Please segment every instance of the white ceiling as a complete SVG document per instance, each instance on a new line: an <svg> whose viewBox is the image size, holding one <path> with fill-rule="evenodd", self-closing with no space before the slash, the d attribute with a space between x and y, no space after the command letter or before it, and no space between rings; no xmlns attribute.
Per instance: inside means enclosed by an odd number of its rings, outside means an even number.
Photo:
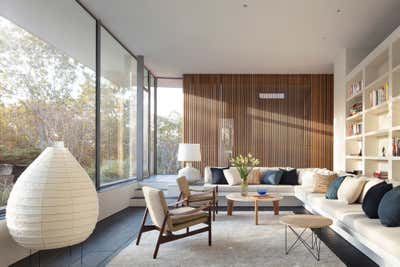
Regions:
<svg viewBox="0 0 400 267"><path fill-rule="evenodd" d="M90 10L128 47L137 55L142 54L145 58L145 64L158 76L178 77L185 73L332 73L334 60L343 48L373 47L378 44L400 24L400 0L394 0L136 0L132 1L122 0L82 0L81 2ZM242 7L247 2L248 8Z"/></svg>

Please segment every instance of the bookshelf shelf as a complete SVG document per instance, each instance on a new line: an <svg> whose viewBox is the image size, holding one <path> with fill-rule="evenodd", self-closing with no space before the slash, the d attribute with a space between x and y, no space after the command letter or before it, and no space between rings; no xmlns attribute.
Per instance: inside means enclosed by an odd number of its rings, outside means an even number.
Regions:
<svg viewBox="0 0 400 267"><path fill-rule="evenodd" d="M384 74L379 77L378 78L367 85L366 84L365 90L374 89L374 87L379 86L382 84L386 83L387 82L389 73L387 72L384 73Z"/></svg>
<svg viewBox="0 0 400 267"><path fill-rule="evenodd" d="M359 135L355 135L346 137L347 140L362 140L362 135L361 134Z"/></svg>
<svg viewBox="0 0 400 267"><path fill-rule="evenodd" d="M365 159L367 160L382 161L387 161L390 159L387 157L380 157L370 156L366 156Z"/></svg>
<svg viewBox="0 0 400 267"><path fill-rule="evenodd" d="M357 93L349 97L348 97L346 101L348 101L348 102L357 98L357 97L361 97L363 92L361 91Z"/></svg>
<svg viewBox="0 0 400 267"><path fill-rule="evenodd" d="M350 122L357 121L361 121L362 119L363 112L360 112L356 114L348 117L347 116L346 121Z"/></svg>
<svg viewBox="0 0 400 267"><path fill-rule="evenodd" d="M348 155L350 156L346 156L346 159L357 160L362 160L362 156L352 156Z"/></svg>
<svg viewBox="0 0 400 267"><path fill-rule="evenodd" d="M369 114L378 115L385 113L387 113L389 110L388 106L388 102L386 102L379 105L375 106L374 106L370 108L365 110L365 114Z"/></svg>

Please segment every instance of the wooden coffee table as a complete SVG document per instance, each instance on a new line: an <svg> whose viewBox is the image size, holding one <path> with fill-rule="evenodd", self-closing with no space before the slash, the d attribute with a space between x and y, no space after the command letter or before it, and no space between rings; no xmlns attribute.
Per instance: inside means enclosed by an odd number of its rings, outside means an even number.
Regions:
<svg viewBox="0 0 400 267"><path fill-rule="evenodd" d="M260 196L256 193L250 193L249 192L247 196L242 196L241 193L231 193L227 195L226 194L227 204L227 214L228 216L232 216L233 209L234 203L235 201L240 202L247 202L254 203L254 216L255 224L258 225L258 202L272 202L273 204L274 213L275 215L279 215L279 210L280 200L283 198L278 194L268 194L264 196Z"/></svg>
<svg viewBox="0 0 400 267"><path fill-rule="evenodd" d="M320 259L320 248L321 241L318 237L315 231L321 231L321 228L330 226L334 222L330 219L322 216L316 215L298 214L300 215L288 215L281 218L280 222L285 225L285 251L287 255L295 247L299 240L318 262ZM297 238L292 245L288 249L287 234L287 230L288 228L294 233ZM311 244L309 244L303 236L307 229L311 229ZM302 228L303 230L299 233L295 231L294 227Z"/></svg>

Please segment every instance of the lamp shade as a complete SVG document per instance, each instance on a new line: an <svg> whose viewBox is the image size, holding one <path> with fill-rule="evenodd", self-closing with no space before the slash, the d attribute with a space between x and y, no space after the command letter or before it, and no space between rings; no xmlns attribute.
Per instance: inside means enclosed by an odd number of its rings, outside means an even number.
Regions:
<svg viewBox="0 0 400 267"><path fill-rule="evenodd" d="M98 218L98 196L92 181L88 175L61 141L52 146L45 149L18 178L10 194L6 210L6 221L10 234L17 243L24 247L34 249L51 249L74 245L87 239L94 229Z"/></svg>
<svg viewBox="0 0 400 267"><path fill-rule="evenodd" d="M187 144L181 143L179 144L178 153L178 161L185 161L189 162L196 161L201 161L201 157L200 144Z"/></svg>

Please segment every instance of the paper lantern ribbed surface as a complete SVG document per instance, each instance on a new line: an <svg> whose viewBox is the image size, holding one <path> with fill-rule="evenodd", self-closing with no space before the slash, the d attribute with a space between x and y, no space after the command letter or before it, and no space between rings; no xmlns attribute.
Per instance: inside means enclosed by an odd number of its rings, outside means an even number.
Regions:
<svg viewBox="0 0 400 267"><path fill-rule="evenodd" d="M58 142L52 147L46 148L28 167L20 176L14 186L7 203L6 218L7 226L11 235L16 242L22 246L34 249L53 249L73 245L86 240L93 231L98 219L98 196L92 181L86 172L63 144L63 142Z"/></svg>

